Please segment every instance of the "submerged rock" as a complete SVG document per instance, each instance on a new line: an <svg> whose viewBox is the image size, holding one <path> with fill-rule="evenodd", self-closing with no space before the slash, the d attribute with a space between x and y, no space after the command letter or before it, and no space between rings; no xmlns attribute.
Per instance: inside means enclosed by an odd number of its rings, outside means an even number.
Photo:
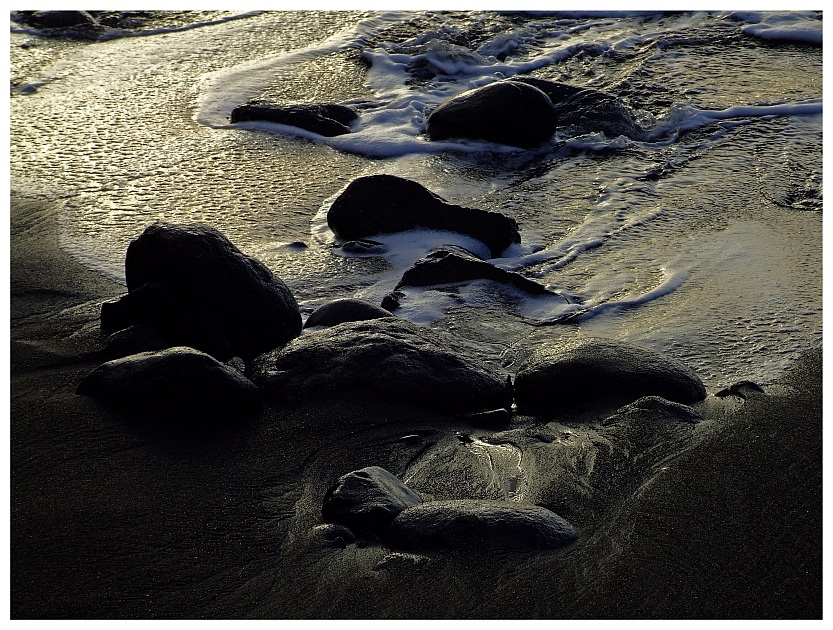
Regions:
<svg viewBox="0 0 833 630"><path fill-rule="evenodd" d="M374 175L353 180L332 204L327 215L327 221L330 228L339 238L347 240L358 239L376 234L397 232L418 228L453 231L471 236L488 246L493 256L497 256L513 243L521 243L517 223L512 219L498 213L459 206L449 203L417 182L390 175Z"/></svg>
<svg viewBox="0 0 833 630"><path fill-rule="evenodd" d="M387 541L392 547L409 550L458 548L473 547L506 550L543 550L563 547L578 538L578 532L571 524L553 512L542 507L505 501L479 500L464 500L429 501L404 510L395 518L390 527Z"/></svg>
<svg viewBox="0 0 833 630"><path fill-rule="evenodd" d="M122 405L163 412L167 415L194 413L212 415L250 413L259 405L260 395L255 385L234 369L219 362L211 356L188 347L177 347L157 352L146 352L132 355L104 363L91 372L78 386L76 394L105 399Z"/></svg>
<svg viewBox="0 0 833 630"><path fill-rule="evenodd" d="M249 369L250 378L270 396L293 398L322 395L330 392L363 389L387 400L437 408L453 413L512 406L511 388L502 378L471 360L452 352L449 339L433 331L393 317L357 322L348 322L306 334L283 347L258 357Z"/></svg>
<svg viewBox="0 0 833 630"><path fill-rule="evenodd" d="M441 140L451 138L465 138L481 140L523 148L530 148L547 142L556 130L557 118L550 98L537 87L512 81L500 81L463 93L444 102L432 112L427 121L426 133L431 140Z"/></svg>
<svg viewBox="0 0 833 630"><path fill-rule="evenodd" d="M121 329L136 324L146 324L156 328L175 345L187 345L209 353L222 361L238 355L247 360L286 342L300 334L302 321L298 306L289 288L261 262L244 254L216 229L194 224L174 225L155 223L129 244L124 262L128 294L117 301L103 304L101 313L102 327L106 329Z"/></svg>
<svg viewBox="0 0 833 630"><path fill-rule="evenodd" d="M650 350L608 339L587 338L565 342L557 342L533 352L519 367L515 381L515 397L518 409L523 413L552 413L560 410L599 405L628 403L645 396L660 396L674 402L687 404L702 400L706 394L705 387L693 370L681 363Z"/></svg>
<svg viewBox="0 0 833 630"><path fill-rule="evenodd" d="M325 521L344 524L356 531L376 533L383 536L393 519L403 510L423 502L421 497L388 471L378 466L371 466L343 475L333 487L328 490L323 502L322 513Z"/></svg>
<svg viewBox="0 0 833 630"><path fill-rule="evenodd" d="M231 112L230 122L234 123L246 121L265 121L283 124L300 128L328 137L332 137L349 133L351 124L358 118L358 114L348 107L334 103L314 104L297 104L282 106L258 100L254 100L237 107Z"/></svg>
<svg viewBox="0 0 833 630"><path fill-rule="evenodd" d="M357 299L346 298L332 301L321 306L312 313L304 324L305 328L316 326L331 326L346 322L361 321L391 316L390 312L380 307L365 301Z"/></svg>
<svg viewBox="0 0 833 630"><path fill-rule="evenodd" d="M551 99L557 120L557 128L570 128L577 133L587 133L602 132L611 137L623 135L636 139L642 138L644 130L635 119L634 112L618 98L605 92L590 88L585 88L529 77L514 77L510 80L533 86L541 90Z"/></svg>
<svg viewBox="0 0 833 630"><path fill-rule="evenodd" d="M480 258L464 248L447 245L433 249L405 272L395 288L399 289L404 286L412 286L416 287L460 283L481 279L485 279L508 285L532 295L556 294L548 290L544 286L517 273L504 270Z"/></svg>

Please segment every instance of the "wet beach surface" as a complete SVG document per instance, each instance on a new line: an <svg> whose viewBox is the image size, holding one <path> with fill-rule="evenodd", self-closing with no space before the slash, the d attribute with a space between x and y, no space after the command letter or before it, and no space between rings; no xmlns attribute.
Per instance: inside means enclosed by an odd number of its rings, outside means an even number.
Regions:
<svg viewBox="0 0 833 630"><path fill-rule="evenodd" d="M291 12L282 41L269 35L275 19L266 13L235 17L207 14L204 34L181 16L155 16L163 30L138 44L47 40L16 31L13 49L11 237L11 618L820 618L822 614L821 279L820 116L796 114L805 100L815 112L812 72L786 88L779 73L796 59L816 63L815 49L779 47L729 36L740 58L770 54L775 78L721 92L729 73L693 96L699 107L728 108L754 87L766 114L743 108L741 119L681 132L680 142L615 145L581 135L566 152L538 153L538 160L479 151L377 157L255 126L242 131L206 121L236 52L212 47L225 36L248 42L246 64L289 55L265 95L315 98L322 73L333 76L330 92L345 100L373 97L354 49L302 47L343 29L359 15ZM259 410L209 417L198 407L148 410L76 394L79 385L99 365L123 353L101 328L101 305L125 295L124 248L148 223L159 218L216 226L246 253L262 259L292 290L304 317L334 298L361 298L376 303L400 289L399 325L387 318L339 328L404 337L416 325L452 354L514 384L515 407L438 404L432 391L416 397L359 388L309 387L327 365L296 366L291 395L267 396ZM506 214L519 223L523 244L503 254L485 264L522 273L558 295L558 304L499 291L481 279L449 289L397 285L405 269L436 245L415 232L377 238L371 255L351 255L328 230L323 212L341 188L361 175L384 173L414 178L453 203ZM405 544L418 516L379 535L323 521L322 507L339 477L369 467L383 467L433 506L527 506L563 518L578 537L543 541L478 521L462 508L458 527ZM699 375L688 398L674 402L650 394L612 399L582 382L542 401L523 396L524 373L537 350L599 336L681 361ZM560 67L573 81L610 66L602 87L615 87L618 56L567 56ZM685 93L687 74L674 72L675 56L635 54L636 68L663 66ZM337 339L310 328L275 357L276 366L318 339ZM413 41L427 25L416 19L374 37ZM104 71L98 51L110 44L132 62ZM681 46L709 70L708 54L669 35L656 48ZM275 381L266 360L258 381L248 358L243 370L267 391ZM644 19L673 33L683 15ZM579 306L585 319L555 324L564 309ZM180 69L146 63L161 51ZM368 42L369 56L384 69L385 53ZM492 22L477 18L473 34L484 37ZM415 86L432 82L423 68L413 76ZM615 23L590 24L602 39ZM456 55L464 42L458 36L445 40Z"/></svg>

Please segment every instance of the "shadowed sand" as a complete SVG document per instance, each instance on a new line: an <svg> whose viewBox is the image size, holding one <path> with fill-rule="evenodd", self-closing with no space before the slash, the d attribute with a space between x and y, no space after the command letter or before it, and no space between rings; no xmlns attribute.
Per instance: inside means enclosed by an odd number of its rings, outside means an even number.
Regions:
<svg viewBox="0 0 833 630"><path fill-rule="evenodd" d="M427 444L466 426L461 420L425 410L348 396L266 407L252 419L229 418L226 426L205 426L148 420L73 393L81 379L107 358L98 325L100 301L124 293L124 288L78 265L57 248L56 208L45 203L11 198L11 618L385 617L590 618L821 618L821 494L821 349L806 354L778 385L742 404L706 406L707 420L698 426L684 449L637 487L627 487L590 522L581 524L579 541L558 552L506 554L484 548L424 556L391 552L381 545L332 547L317 534L322 499L328 487L343 473L374 464L399 475ZM422 435L421 445L401 436Z"/></svg>

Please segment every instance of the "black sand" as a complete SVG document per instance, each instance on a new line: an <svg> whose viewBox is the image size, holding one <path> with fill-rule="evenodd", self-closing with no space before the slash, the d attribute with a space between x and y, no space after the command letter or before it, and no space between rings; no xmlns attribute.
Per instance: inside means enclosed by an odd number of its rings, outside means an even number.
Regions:
<svg viewBox="0 0 833 630"><path fill-rule="evenodd" d="M392 554L381 545L333 548L316 535L323 493L341 474L373 464L398 474L413 456L415 447L397 438L416 433L428 437L463 428L461 421L415 408L341 397L285 405L271 404L251 419L229 418L226 426L184 427L136 416L73 393L80 380L105 359L98 321L100 303L125 289L79 266L57 248L56 209L43 203L11 199L11 618L389 618L822 618L822 533L821 350L809 353L767 394L730 407L716 405L684 450L668 460L664 470L618 497L595 522L583 524L578 542L566 549L544 554L498 554L487 548L427 556Z"/></svg>

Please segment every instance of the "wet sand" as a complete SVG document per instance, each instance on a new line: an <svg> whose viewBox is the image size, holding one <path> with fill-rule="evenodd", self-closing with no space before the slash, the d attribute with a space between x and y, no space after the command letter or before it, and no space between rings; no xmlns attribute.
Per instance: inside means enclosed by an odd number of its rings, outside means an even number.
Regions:
<svg viewBox="0 0 833 630"><path fill-rule="evenodd" d="M124 292L124 288L78 265L57 247L56 206L12 197L11 206L11 618L615 618L822 618L822 534L821 349L806 354L769 393L732 406L714 405L685 447L652 475L605 505L592 522L581 523L580 540L563 550L538 554L508 554L485 548L421 556L391 552L382 545L335 547L325 544L316 531L324 492L341 474L365 466L378 464L399 475L418 452L398 437L419 432L428 441L466 427L459 419L413 407L388 404L355 395L267 406L254 418L230 418L225 426L184 426L140 416L73 393L82 378L108 357L98 326L99 303Z"/></svg>

